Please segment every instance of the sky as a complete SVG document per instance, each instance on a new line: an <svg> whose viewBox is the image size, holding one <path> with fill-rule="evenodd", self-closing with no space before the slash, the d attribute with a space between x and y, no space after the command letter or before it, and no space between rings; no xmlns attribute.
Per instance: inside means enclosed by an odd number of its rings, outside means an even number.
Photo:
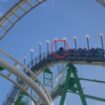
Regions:
<svg viewBox="0 0 105 105"><path fill-rule="evenodd" d="M105 34L105 8L100 5L94 0L47 0L47 1L35 9L33 10L23 18L8 32L6 37L2 40L0 42L0 48L3 49L8 52L16 58L23 62L23 56L27 56L27 64L30 60L30 49L33 48L34 50L34 56L38 56L38 43L42 42L42 51L46 53L46 45L45 41L50 39L50 43L54 38L61 39L64 37L67 37L67 40L70 48L73 48L74 46L73 40L73 36L77 36L78 38L78 47L86 48L86 42L85 35L88 34L90 35L90 46L92 47L96 47L96 48L101 46L100 44L99 33L101 32ZM104 74L105 73L104 68L105 67L92 66L87 68L87 66L76 65L77 68L79 72L78 72L80 76L85 76L88 78L96 78L100 79L105 80ZM88 87L87 89L85 86L85 91L88 93L92 93L101 97L101 96L105 98L105 95L101 94L103 93L104 89L105 86L101 86L88 83L82 83ZM2 78L0 78L0 105L11 88L11 84L7 81ZM16 0L0 0L0 14L1 16L13 5L18 1ZM68 105L69 103L73 103L73 105L81 105L80 101L77 96L72 94L68 94L67 99L65 105ZM89 100L88 103L90 105L105 105L105 103ZM59 99L57 99L54 105L58 105L59 101ZM100 89L100 87L103 91L101 91L96 94L96 91ZM89 86L93 86L92 90ZM93 91L94 89L98 89L94 92ZM104 35L104 39L105 41L105 37ZM71 99L70 101L68 100Z"/></svg>

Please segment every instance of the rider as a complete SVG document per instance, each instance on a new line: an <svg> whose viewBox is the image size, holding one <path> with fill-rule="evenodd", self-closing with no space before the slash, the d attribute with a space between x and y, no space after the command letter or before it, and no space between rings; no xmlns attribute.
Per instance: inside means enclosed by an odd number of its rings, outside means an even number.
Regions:
<svg viewBox="0 0 105 105"><path fill-rule="evenodd" d="M62 47L60 47L58 51L57 50L58 55L62 56L64 52L64 48Z"/></svg>

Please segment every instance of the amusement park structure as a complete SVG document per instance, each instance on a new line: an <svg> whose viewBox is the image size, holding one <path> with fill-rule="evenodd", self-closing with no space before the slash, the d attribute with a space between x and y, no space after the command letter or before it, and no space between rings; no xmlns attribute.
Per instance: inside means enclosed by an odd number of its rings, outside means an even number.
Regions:
<svg viewBox="0 0 105 105"><path fill-rule="evenodd" d="M105 7L105 0L95 0L98 2Z"/></svg>
<svg viewBox="0 0 105 105"><path fill-rule="evenodd" d="M50 51L50 46L48 40L47 43L47 52L45 53L40 53L38 57L32 58L30 63L27 66L25 63L25 57L24 60L24 64L20 62L15 58L3 50L0 50L0 53L6 57L12 60L12 63L8 63L5 59L0 58L0 76L1 76L13 83L13 88L2 105L53 105L53 100L57 98L59 96L61 96L60 103L60 105L64 105L65 104L65 100L68 92L71 93L79 95L81 100L81 104L84 105L88 105L86 99L91 99L103 102L105 102L105 99L100 97L93 96L85 93L82 86L81 81L86 81L105 84L105 82L103 81L93 79L89 79L81 77L79 77L77 70L78 68L75 67L75 64L88 65L96 65L105 66L105 52L103 40L103 35L104 34L100 33L101 47L99 48L90 48L89 41L89 36L87 35L86 34L87 48L78 48L77 43L77 37L72 38L74 39L75 48L68 48L66 44L65 46L66 39L64 39L60 40L64 43L64 47L58 49L56 43L60 41L58 40L54 40L54 51ZM0 34L0 39L2 40L9 30L24 16L34 8L35 8L47 0L19 0L19 2L14 5L0 20L0 29L2 30ZM55 79L59 79L55 85L54 82L55 81L53 77L54 73L52 69L51 68L52 66L58 64L58 63L64 66L59 70L61 71L56 74L57 75ZM100 4L105 5L105 0L97 0ZM40 76L44 78L40 80L38 77L40 77ZM5 74L4 70L8 72ZM30 104L30 101L27 100L32 100Z"/></svg>

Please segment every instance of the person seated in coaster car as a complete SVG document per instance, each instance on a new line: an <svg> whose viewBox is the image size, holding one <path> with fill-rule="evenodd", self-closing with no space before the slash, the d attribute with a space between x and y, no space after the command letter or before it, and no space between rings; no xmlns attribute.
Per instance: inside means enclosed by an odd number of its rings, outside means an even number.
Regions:
<svg viewBox="0 0 105 105"><path fill-rule="evenodd" d="M64 52L64 48L62 47L60 47L57 52L58 55L63 56Z"/></svg>

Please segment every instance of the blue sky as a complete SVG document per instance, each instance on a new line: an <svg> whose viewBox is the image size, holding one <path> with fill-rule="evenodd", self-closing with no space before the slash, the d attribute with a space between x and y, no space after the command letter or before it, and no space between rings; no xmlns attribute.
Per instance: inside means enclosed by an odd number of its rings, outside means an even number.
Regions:
<svg viewBox="0 0 105 105"><path fill-rule="evenodd" d="M46 51L46 45L45 41L48 40L52 41L55 38L62 39L63 37L67 37L69 44L69 45L72 49L74 46L73 40L73 36L77 36L78 38L78 47L82 47L82 48L86 47L86 42L85 35L88 34L90 35L90 41L91 47L100 47L99 32L101 32L105 34L105 8L100 5L94 0L47 0L47 1L32 11L18 22L2 41L0 41L0 47L10 53L15 57L22 61L24 55L26 55L28 60L26 61L28 62L30 55L29 49L34 47L35 53L34 51L34 56L38 56L38 43L41 42L43 43L43 51ZM8 92L10 89L10 83L1 78L0 77L0 81L2 86L0 86L0 104ZM0 0L0 13L1 15L5 13L17 0ZM93 78L98 78L105 79L104 76L103 72L99 73L100 77L98 74L99 70L95 71L95 74L93 68L96 69L98 68L96 67L91 67L92 71L91 72L87 71L88 72L80 71L81 75L85 74L86 76L90 76L92 72L96 77ZM100 105L104 105L104 103L93 102L92 104L90 102L92 101L88 101L90 104L88 105ZM84 67L78 66L78 69L84 69L88 70ZM72 105L79 105L79 100ZM78 99L78 97L73 95L74 99ZM71 99L71 103L72 103L76 100ZM100 69L104 70L104 68L102 67L98 67ZM88 88L91 85L87 84ZM105 41L105 37L104 35L104 39ZM69 103L67 100L67 104Z"/></svg>

